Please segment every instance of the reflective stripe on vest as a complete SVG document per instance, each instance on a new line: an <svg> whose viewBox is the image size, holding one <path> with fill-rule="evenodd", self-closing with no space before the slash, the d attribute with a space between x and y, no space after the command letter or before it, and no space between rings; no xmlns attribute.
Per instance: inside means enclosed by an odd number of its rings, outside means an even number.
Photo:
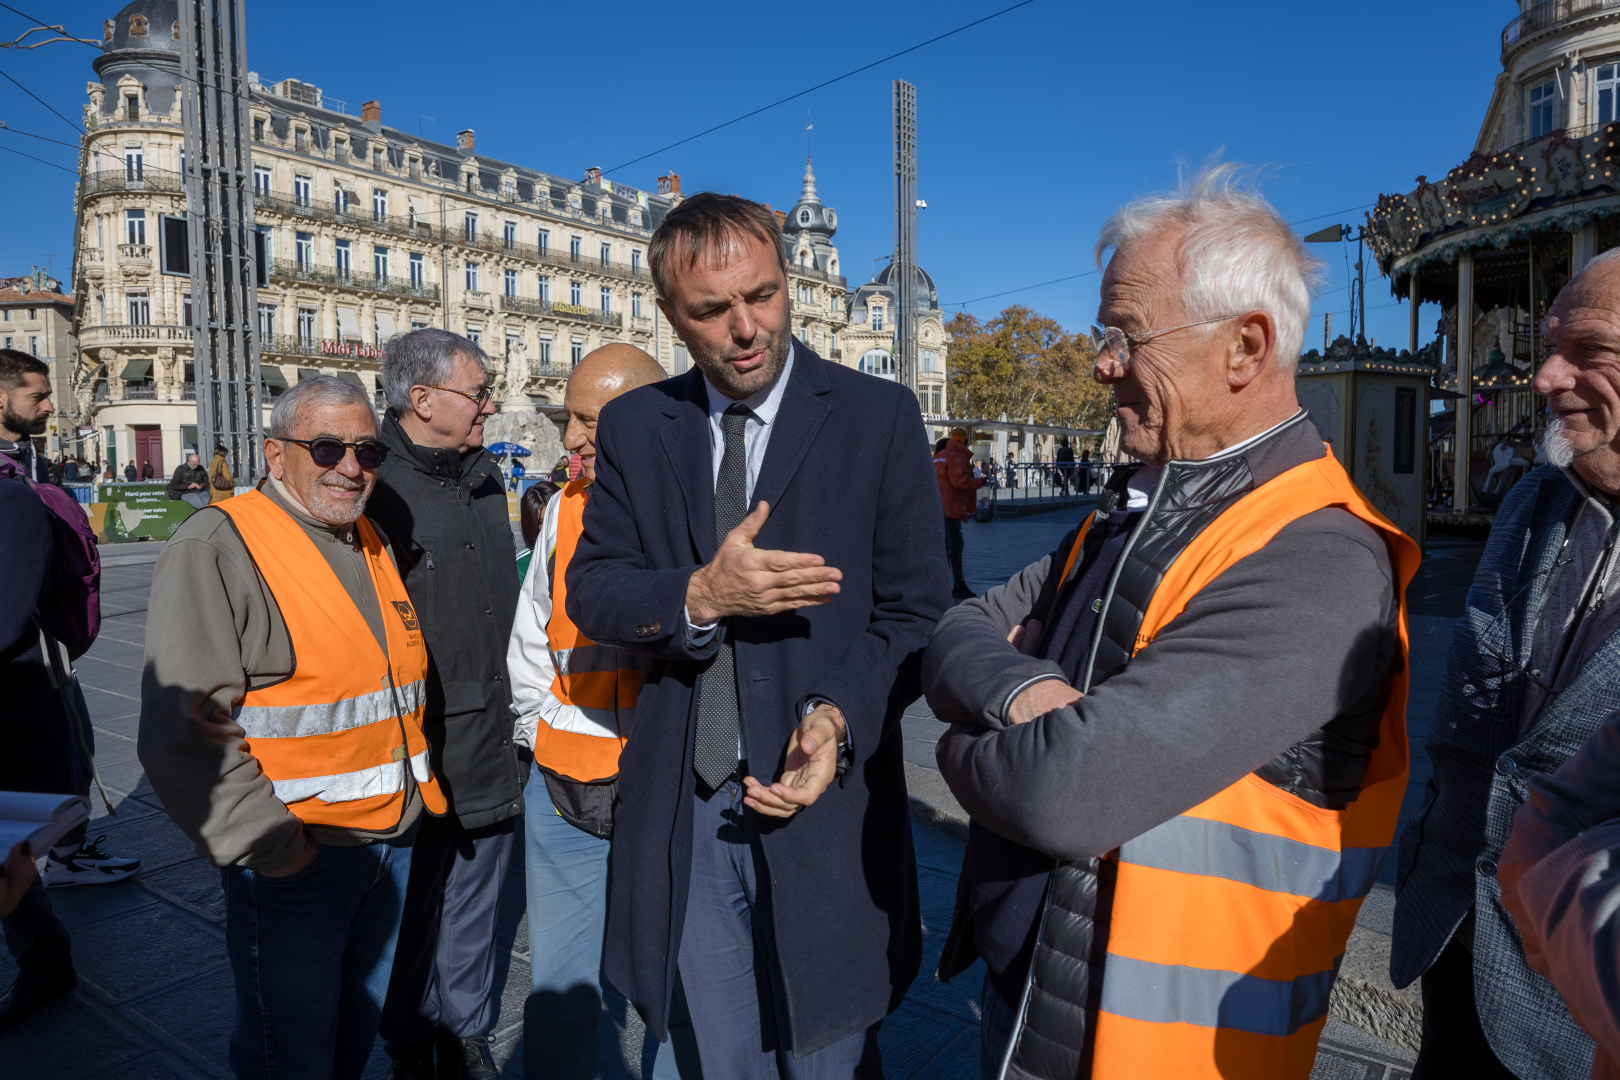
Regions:
<svg viewBox="0 0 1620 1080"><path fill-rule="evenodd" d="M554 724L538 719L534 747L536 761L547 770L578 781L609 780L618 774L618 757L626 740L628 713L634 710L642 680L642 670L622 667L629 658L618 650L592 642L573 624L566 611L566 572L583 531L583 513L590 494L583 474L559 492L552 580L552 609L546 632L556 671L549 692L564 708Z"/></svg>
<svg viewBox="0 0 1620 1080"><path fill-rule="evenodd" d="M1386 540L1398 580L1399 650L1392 664L1390 693L1360 796L1342 811L1319 808L1250 774L1199 805L1122 845L1119 852L1091 1075L1098 1080L1159 1076L1198 1078L1262 1076L1306 1080L1328 1009L1328 995L1362 901L1372 887L1394 833L1407 778L1408 752L1404 721L1408 678L1405 591L1421 558L1415 545L1364 499L1331 453L1280 475L1234 503L1187 545L1161 579L1144 617L1135 648L1146 648L1200 591L1231 565L1264 546L1288 523L1320 509L1337 506L1366 522Z"/></svg>
<svg viewBox="0 0 1620 1080"><path fill-rule="evenodd" d="M219 503L242 538L285 623L293 657L293 672L280 682L248 691L232 713L247 735L245 746L291 811L306 823L379 832L397 825L405 808L409 769L430 812L444 813L447 804L431 771L423 722L428 653L405 587L369 521L361 516L355 524L382 616L387 648L380 648L375 635L326 560L302 527L263 493L256 491Z"/></svg>

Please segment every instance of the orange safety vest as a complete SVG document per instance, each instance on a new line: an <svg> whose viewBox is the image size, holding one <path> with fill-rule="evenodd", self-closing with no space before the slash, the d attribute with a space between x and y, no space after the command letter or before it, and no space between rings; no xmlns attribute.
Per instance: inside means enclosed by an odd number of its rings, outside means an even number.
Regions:
<svg viewBox="0 0 1620 1080"><path fill-rule="evenodd" d="M583 513L590 494L583 473L567 485L559 495L556 543L552 560L552 611L547 627L548 642L556 670L550 692L561 703L575 707L598 730L616 735L590 733L553 728L543 719L538 719L534 744L535 761L550 772L582 782L609 780L618 774L618 757L627 740L629 714L635 708L643 676L641 669L620 667L629 658L617 650L591 642L574 624L566 612L566 572L583 530Z"/></svg>
<svg viewBox="0 0 1620 1080"><path fill-rule="evenodd" d="M248 691L232 714L247 736L246 750L256 758L277 795L304 823L380 832L398 825L407 801L407 768L415 779L429 812L443 815L447 803L431 770L423 723L428 658L424 639L402 580L366 517L355 522L384 618L387 650L381 649L365 619L304 529L266 495L256 490L218 504L230 518L280 610L289 635L294 662L287 679Z"/></svg>
<svg viewBox="0 0 1620 1080"><path fill-rule="evenodd" d="M1125 843L1119 850L1091 1074L1097 1080L1309 1077L1327 1012L1329 992L1361 905L1392 842L1409 772L1405 712L1408 682L1405 592L1421 558L1417 546L1365 500L1331 453L1290 470L1240 499L1209 524L1170 565L1148 605L1135 647L1146 648L1201 590L1231 565L1265 545L1288 523L1322 508L1339 507L1368 523L1387 541L1398 579L1399 650L1374 752L1358 798L1342 811L1320 808L1250 774L1197 806Z"/></svg>

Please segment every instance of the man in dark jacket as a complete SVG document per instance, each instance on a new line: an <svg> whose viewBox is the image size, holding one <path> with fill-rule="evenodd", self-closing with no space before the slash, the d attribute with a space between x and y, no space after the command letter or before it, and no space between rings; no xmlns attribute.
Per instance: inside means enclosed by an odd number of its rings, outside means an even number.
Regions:
<svg viewBox="0 0 1620 1080"><path fill-rule="evenodd" d="M497 1076L487 1046L494 1018L493 985L497 903L509 860L526 774L513 745L505 658L519 590L503 477L482 443L484 419L494 412L484 352L472 341L441 329L419 329L391 341L382 372L389 405L380 436L391 452L381 468L367 512L390 536L403 579L419 616L430 654L426 724L434 769L450 805L445 818L424 817L415 847L410 888L381 1030L394 1061L393 1078L430 1076L436 1039L442 1075L478 1078Z"/></svg>
<svg viewBox="0 0 1620 1080"><path fill-rule="evenodd" d="M188 455L184 463L177 467L168 485L168 497L175 501L184 501L198 509L210 504L208 471L200 465L200 460L197 454L193 453Z"/></svg>
<svg viewBox="0 0 1620 1080"><path fill-rule="evenodd" d="M597 431L596 484L566 577L568 616L591 641L649 658L632 735L620 758L604 970L662 1041L678 969L706 1075L730 1078L880 1077L877 1025L903 998L920 964L920 924L899 722L915 695L918 654L947 603L938 504L917 400L907 389L824 360L790 337L789 299L779 225L764 205L702 192L667 214L648 251L661 306L696 363L688 374L623 394L602 410Z"/></svg>

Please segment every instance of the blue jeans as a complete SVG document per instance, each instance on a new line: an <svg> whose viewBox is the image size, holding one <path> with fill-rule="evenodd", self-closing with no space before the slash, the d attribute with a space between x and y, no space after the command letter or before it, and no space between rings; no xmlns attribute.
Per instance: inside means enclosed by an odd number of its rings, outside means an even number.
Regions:
<svg viewBox="0 0 1620 1080"><path fill-rule="evenodd" d="M410 866L415 827L399 839L354 847L323 846L305 868L284 877L265 877L238 866L220 870L226 899L226 944L237 993L237 1021L229 1057L238 1080L357 1080L363 1073L374 1043L391 970Z"/></svg>
<svg viewBox="0 0 1620 1080"><path fill-rule="evenodd" d="M532 764L525 792L525 865L532 989L524 1011L524 1075L531 1080L604 1076L618 1071L599 1067L599 1028L605 998L610 1012L622 1015L629 1005L611 986L603 987L601 968L605 932L611 842L586 833L563 820L556 812L539 767ZM625 1071L660 1080L696 1080L695 1058L684 1052L693 1036L678 1002L671 1017L671 1041L662 1045L647 1037L645 1045L631 1046L621 1033L619 1051ZM677 1066L678 1051L686 1067Z"/></svg>

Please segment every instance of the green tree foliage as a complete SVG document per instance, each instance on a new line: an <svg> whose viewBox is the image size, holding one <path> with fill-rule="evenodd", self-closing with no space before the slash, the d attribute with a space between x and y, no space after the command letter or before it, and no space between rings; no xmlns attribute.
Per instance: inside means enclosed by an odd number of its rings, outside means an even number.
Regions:
<svg viewBox="0 0 1620 1080"><path fill-rule="evenodd" d="M987 323L965 312L957 314L945 325L952 338L947 360L949 405L952 415L995 420L1004 413L1014 421L1033 416L1037 423L1092 429L1104 428L1112 412L1112 393L1091 377L1095 351L1088 338L1067 333L1055 320L1015 304Z"/></svg>

